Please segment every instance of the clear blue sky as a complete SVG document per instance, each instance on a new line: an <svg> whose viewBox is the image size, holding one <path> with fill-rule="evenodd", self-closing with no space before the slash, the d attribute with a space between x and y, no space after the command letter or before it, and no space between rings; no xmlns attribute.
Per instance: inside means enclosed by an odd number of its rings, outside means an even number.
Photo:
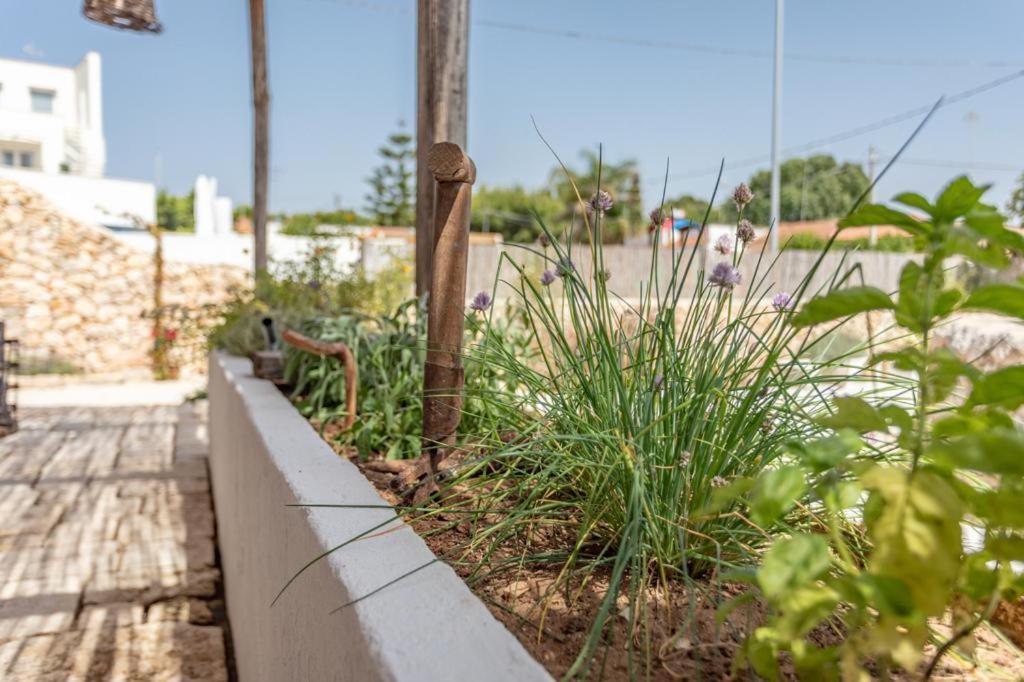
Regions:
<svg viewBox="0 0 1024 682"><path fill-rule="evenodd" d="M610 159L637 158L644 176L645 202L657 203L666 156L672 161L668 192L708 195L714 176L686 177L687 172L769 153L771 61L773 3L769 0L652 0L626 3L619 0L473 0L471 9L469 143L482 183L541 186L554 162L533 131L531 115L560 154L574 162L580 148L602 142ZM73 65L90 48L103 54L108 175L154 180L155 157L162 157L162 186L185 193L198 173L213 174L236 203L250 202L250 97L246 0L156 0L165 32L160 36L137 35L97 26L79 16L79 0L0 0L0 55ZM267 0L271 89L271 209L293 211L333 207L338 197L346 207L361 206L377 148L399 120L415 121L415 16L413 0ZM915 66L787 60L784 73L783 146L788 147L860 126L1024 69L1024 2L941 0L787 0L785 46L792 55L911 61ZM906 156L912 160L1024 166L1024 78L941 110ZM957 168L906 164L895 167L880 187L879 199L906 188L934 192ZM865 161L869 143L891 154L915 124L906 122L819 149L843 159ZM991 169L970 170L974 179L996 183L991 198L1003 204L1018 173ZM501 28L503 22L557 32L574 31L600 38L594 40ZM733 54L639 45L628 41L704 45ZM728 186L747 178L756 165L726 172Z"/></svg>

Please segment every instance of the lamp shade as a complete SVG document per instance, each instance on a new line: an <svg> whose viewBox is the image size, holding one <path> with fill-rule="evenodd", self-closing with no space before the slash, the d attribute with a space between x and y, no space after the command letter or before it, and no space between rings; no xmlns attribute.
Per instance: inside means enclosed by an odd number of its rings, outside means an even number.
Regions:
<svg viewBox="0 0 1024 682"><path fill-rule="evenodd" d="M84 0L83 15L93 21L117 28L144 32L161 33L162 26L157 19L153 0Z"/></svg>

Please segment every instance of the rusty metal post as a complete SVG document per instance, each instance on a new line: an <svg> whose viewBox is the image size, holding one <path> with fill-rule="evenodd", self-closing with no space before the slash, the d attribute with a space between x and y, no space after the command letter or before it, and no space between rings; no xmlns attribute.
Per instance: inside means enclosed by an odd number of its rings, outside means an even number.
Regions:
<svg viewBox="0 0 1024 682"><path fill-rule="evenodd" d="M433 263L430 293L428 303L427 342L423 397L422 454L428 459L430 475L436 474L438 464L454 444L461 413L464 373L461 360L465 316L466 283L472 186L476 178L476 167L459 145L449 142L433 144L429 152L428 165L436 184L435 208L433 222Z"/></svg>

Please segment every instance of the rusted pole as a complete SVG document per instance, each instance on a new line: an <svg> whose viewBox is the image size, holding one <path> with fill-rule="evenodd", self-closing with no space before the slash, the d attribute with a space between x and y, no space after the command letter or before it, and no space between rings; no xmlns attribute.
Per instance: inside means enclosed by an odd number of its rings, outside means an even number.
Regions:
<svg viewBox="0 0 1024 682"><path fill-rule="evenodd" d="M415 234L416 296L427 293L432 282L431 255L435 240L431 233L434 213L434 183L427 159L434 143L445 141L465 147L467 142L467 72L469 29L469 0L417 0L417 149Z"/></svg>
<svg viewBox="0 0 1024 682"><path fill-rule="evenodd" d="M253 125L253 221L254 245L254 272L256 276L267 270L267 212L269 165L269 92L266 59L265 0L249 0L250 41L252 69Z"/></svg>
<svg viewBox="0 0 1024 682"><path fill-rule="evenodd" d="M428 304L427 341L423 398L423 431L422 452L428 459L430 475L436 475L438 464L454 443L461 415L464 375L461 358L465 316L466 282L472 186L476 178L476 167L458 144L442 142L432 146L428 156L428 165L436 185L436 199L433 225L432 280Z"/></svg>
<svg viewBox="0 0 1024 682"><path fill-rule="evenodd" d="M309 353L323 357L334 357L340 361L344 369L345 375L346 414L342 426L343 431L349 429L355 422L357 410L357 396L358 380L357 367L353 353L344 342L325 342L310 338L290 329L286 329L282 335L283 340L294 347Z"/></svg>

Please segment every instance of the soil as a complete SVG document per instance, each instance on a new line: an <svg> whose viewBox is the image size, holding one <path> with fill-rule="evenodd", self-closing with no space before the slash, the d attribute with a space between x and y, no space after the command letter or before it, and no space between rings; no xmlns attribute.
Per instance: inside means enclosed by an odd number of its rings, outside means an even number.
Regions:
<svg viewBox="0 0 1024 682"><path fill-rule="evenodd" d="M742 641L764 621L765 605L753 599L732 611L722 623L715 618L721 604L743 593L744 586L720 582L714 575L688 585L678 582L645 590L643 627L631 629L629 598L620 597L598 653L581 679L609 681L643 679L657 682L694 679L717 680L758 679L749 670L735 670L734 662ZM571 594L552 586L559 582L559 569L544 565L517 565L514 570L480 576L481 555L464 552L473 531L462 518L440 514L410 522L436 555L451 565L492 613L557 680L562 678L571 670L585 644L607 590L607 576L597 576L584 585L575 585ZM1001 605L992 621L1000 630L982 626L976 631L973 661L960 651L944 657L932 679L939 680L1024 680L1024 656L1014 644L1024 648L1024 600ZM329 424L322 434L335 450L355 463L388 503L397 505L404 502L395 491L396 479L406 477L414 462L359 461L355 452L339 448ZM816 645L826 646L838 643L843 635L838 627L821 626L809 636ZM490 556L490 563L517 556L515 548L507 548L498 556ZM632 660L629 650L649 652L647 661ZM783 662L783 674L788 680L796 677ZM925 651L924 661L929 661L933 648ZM892 679L917 679L910 676L893 676ZM631 638L636 646L627 646Z"/></svg>
<svg viewBox="0 0 1024 682"><path fill-rule="evenodd" d="M721 582L713 575L688 586L680 582L646 590L644 626L630 631L629 599L624 596L617 601L612 623L597 656L583 679L619 680L644 679L659 681L702 679L713 680L757 679L749 670L733 670L737 652L745 637L764 621L765 605L755 600L734 609L722 623L715 618L721 604L743 593L743 586ZM463 554L472 534L468 524L452 517L442 515L410 522L435 554L449 563L495 616L557 680L568 674L585 643L607 590L607 577L599 576L570 594L552 587L559 579L559 569L546 566L517 566L513 571L491 574L481 579L474 573L482 557ZM1019 650L990 628L978 629L973 663L962 655L947 655L932 679L1024 680L1024 658ZM353 460L389 504L402 504L402 499L393 491L395 472L412 465ZM1018 646L1024 643L1024 601L1001 607L994 620ZM818 646L836 645L842 636L838 627L820 626L809 637ZM629 649L649 651L649 661L630 660ZM516 555L511 548L501 556L491 556L491 562ZM783 664L783 675L794 680L792 670ZM626 646L631 637L637 646Z"/></svg>

